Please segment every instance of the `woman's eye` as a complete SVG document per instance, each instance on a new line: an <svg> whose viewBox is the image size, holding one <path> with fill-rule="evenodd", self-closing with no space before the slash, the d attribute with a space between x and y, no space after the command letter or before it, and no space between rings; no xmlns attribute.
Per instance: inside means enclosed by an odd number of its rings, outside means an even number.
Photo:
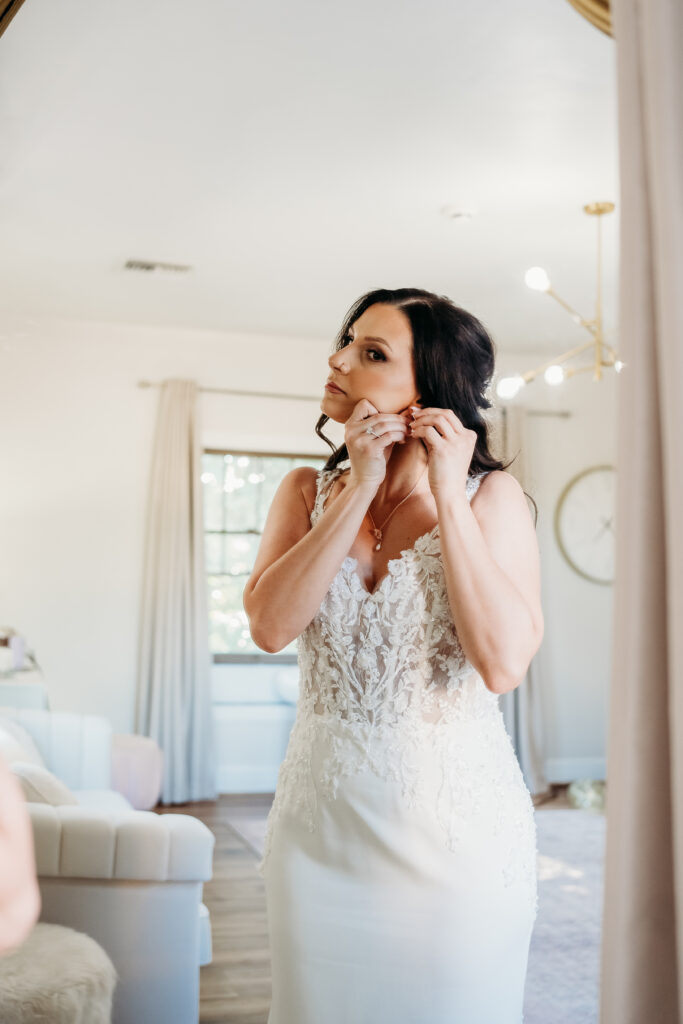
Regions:
<svg viewBox="0 0 683 1024"><path fill-rule="evenodd" d="M375 348L368 348L366 351L369 353L374 353L381 358L378 360L370 360L373 361L386 361L386 357L382 351ZM345 347L348 342L354 339L349 335L345 335L342 340L341 348Z"/></svg>

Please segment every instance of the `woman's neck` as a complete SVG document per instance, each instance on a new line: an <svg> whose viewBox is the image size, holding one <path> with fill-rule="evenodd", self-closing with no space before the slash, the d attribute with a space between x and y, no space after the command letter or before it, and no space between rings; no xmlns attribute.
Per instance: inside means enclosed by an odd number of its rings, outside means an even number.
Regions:
<svg viewBox="0 0 683 1024"><path fill-rule="evenodd" d="M414 486L413 496L430 491L426 469L428 462L427 452L422 441L417 438L407 438L404 444L394 443L387 461L385 479L380 483L373 501L373 506L382 508L394 505L403 499Z"/></svg>

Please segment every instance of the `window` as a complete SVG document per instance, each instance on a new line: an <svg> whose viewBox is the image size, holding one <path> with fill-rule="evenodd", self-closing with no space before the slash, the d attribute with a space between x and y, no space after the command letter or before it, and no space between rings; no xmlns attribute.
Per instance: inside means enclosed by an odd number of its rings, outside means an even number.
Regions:
<svg viewBox="0 0 683 1024"><path fill-rule="evenodd" d="M210 647L214 662L269 661L296 661L296 641L276 654L268 654L255 645L249 632L248 621L242 602L243 589L252 570L269 507L282 478L293 468L305 465L320 469L328 457L246 452L206 450L202 456L202 473L206 566L207 574Z"/></svg>

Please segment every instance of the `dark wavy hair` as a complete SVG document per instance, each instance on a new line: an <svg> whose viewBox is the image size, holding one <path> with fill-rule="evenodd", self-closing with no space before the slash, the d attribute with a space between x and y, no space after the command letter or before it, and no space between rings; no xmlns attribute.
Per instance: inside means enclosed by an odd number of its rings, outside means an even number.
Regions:
<svg viewBox="0 0 683 1024"><path fill-rule="evenodd" d="M418 288L375 289L364 294L349 309L333 344L333 352L343 348L348 330L370 305L381 303L400 309L410 321L413 343L413 367L421 405L452 409L466 428L475 430L477 438L469 470L471 476L481 471L506 470L514 460L504 463L494 458L489 449L489 424L480 412L492 406L486 394L494 373L496 349L493 340L483 325L475 316L453 303L449 298ZM333 450L323 468L329 471L350 457L345 443L338 447L321 431L329 417L322 413L315 427L316 432ZM533 497L524 492L534 506L536 525L538 509Z"/></svg>

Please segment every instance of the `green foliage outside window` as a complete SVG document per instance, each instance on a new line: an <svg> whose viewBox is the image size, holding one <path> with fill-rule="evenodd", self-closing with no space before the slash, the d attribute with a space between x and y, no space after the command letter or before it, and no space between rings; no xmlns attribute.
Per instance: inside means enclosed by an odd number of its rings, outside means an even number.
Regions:
<svg viewBox="0 0 683 1024"><path fill-rule="evenodd" d="M202 474L206 565L211 652L215 656L238 654L266 654L252 641L242 601L243 589L253 568L268 510L282 478L293 468L305 465L320 469L327 457L279 455L207 451L202 454ZM296 654L296 642L292 641L280 654Z"/></svg>

